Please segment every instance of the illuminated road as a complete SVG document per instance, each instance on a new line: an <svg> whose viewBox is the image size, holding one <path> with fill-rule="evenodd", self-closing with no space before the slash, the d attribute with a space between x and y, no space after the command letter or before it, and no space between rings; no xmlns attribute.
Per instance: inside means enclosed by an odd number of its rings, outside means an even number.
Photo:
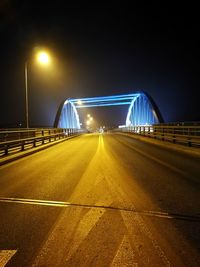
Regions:
<svg viewBox="0 0 200 267"><path fill-rule="evenodd" d="M187 266L200 266L200 190L200 163L198 159L161 149L155 146L131 139L125 136L106 134L102 135L94 134L75 138L9 164L0 167L0 266L21 266L125 266L139 267L144 266L172 266L176 267Z"/></svg>

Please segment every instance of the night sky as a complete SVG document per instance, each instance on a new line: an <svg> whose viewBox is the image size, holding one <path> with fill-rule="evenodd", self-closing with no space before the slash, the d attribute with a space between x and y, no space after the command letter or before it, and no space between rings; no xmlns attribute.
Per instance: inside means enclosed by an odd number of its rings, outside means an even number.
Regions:
<svg viewBox="0 0 200 267"><path fill-rule="evenodd" d="M48 126L53 126L57 110L62 101L67 98L74 98L129 93L141 90L145 91L151 95L160 110L165 122L188 121L200 121L199 96L200 98L199 81L199 50L200 46L199 37L199 16L197 6L190 6L186 5L176 6L167 3L161 6L150 4L136 5L134 1L52 1L40 1L22 0L16 1L0 0L0 93L0 127L15 127L21 123L25 126L25 101L24 64L28 59L28 76L30 113L30 123L31 127ZM107 113L99 108L94 111L89 110L96 120L107 125L115 120L121 124L124 111L121 107L118 111L109 109ZM53 56L51 67L45 69L33 62L34 47L47 47Z"/></svg>

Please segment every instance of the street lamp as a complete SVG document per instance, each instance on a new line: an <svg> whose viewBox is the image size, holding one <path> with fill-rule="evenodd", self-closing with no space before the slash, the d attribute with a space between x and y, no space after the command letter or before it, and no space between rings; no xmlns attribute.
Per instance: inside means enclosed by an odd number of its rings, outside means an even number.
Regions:
<svg viewBox="0 0 200 267"><path fill-rule="evenodd" d="M29 128L29 111L28 94L28 61L26 61L25 64L25 91L26 107L26 128ZM50 62L50 58L47 52L43 51L39 51L36 56L37 56L37 61L42 65L48 65Z"/></svg>
<svg viewBox="0 0 200 267"><path fill-rule="evenodd" d="M87 126L89 126L91 123L91 121L89 120L86 121Z"/></svg>
<svg viewBox="0 0 200 267"><path fill-rule="evenodd" d="M82 105L82 101L80 100L78 100L77 103L78 105Z"/></svg>

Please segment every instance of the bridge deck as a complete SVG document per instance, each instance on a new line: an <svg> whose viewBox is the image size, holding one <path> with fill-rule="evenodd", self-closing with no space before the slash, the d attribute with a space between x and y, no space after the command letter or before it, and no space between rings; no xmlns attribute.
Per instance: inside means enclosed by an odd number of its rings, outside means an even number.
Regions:
<svg viewBox="0 0 200 267"><path fill-rule="evenodd" d="M9 260L10 266L175 266L200 266L200 259L198 251L200 247L199 233L200 229L200 209L199 192L200 186L199 177L200 169L199 158L190 157L189 155L173 152L160 147L124 136L111 134L92 134L75 138L9 164L0 167L0 212L1 216L0 225L0 257Z"/></svg>

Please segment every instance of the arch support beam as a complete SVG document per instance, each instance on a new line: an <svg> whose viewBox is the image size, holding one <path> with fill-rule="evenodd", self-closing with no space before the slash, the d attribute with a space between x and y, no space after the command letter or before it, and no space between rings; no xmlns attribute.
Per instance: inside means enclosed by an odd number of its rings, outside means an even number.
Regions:
<svg viewBox="0 0 200 267"><path fill-rule="evenodd" d="M126 126L146 125L159 124L162 120L162 119L158 109L152 99L146 94L142 92L136 96L132 101L129 107L126 119Z"/></svg>
<svg viewBox="0 0 200 267"><path fill-rule="evenodd" d="M74 104L73 104L69 99L65 101L62 107L59 117L57 125L58 128L65 128L80 129L80 122L78 113Z"/></svg>

